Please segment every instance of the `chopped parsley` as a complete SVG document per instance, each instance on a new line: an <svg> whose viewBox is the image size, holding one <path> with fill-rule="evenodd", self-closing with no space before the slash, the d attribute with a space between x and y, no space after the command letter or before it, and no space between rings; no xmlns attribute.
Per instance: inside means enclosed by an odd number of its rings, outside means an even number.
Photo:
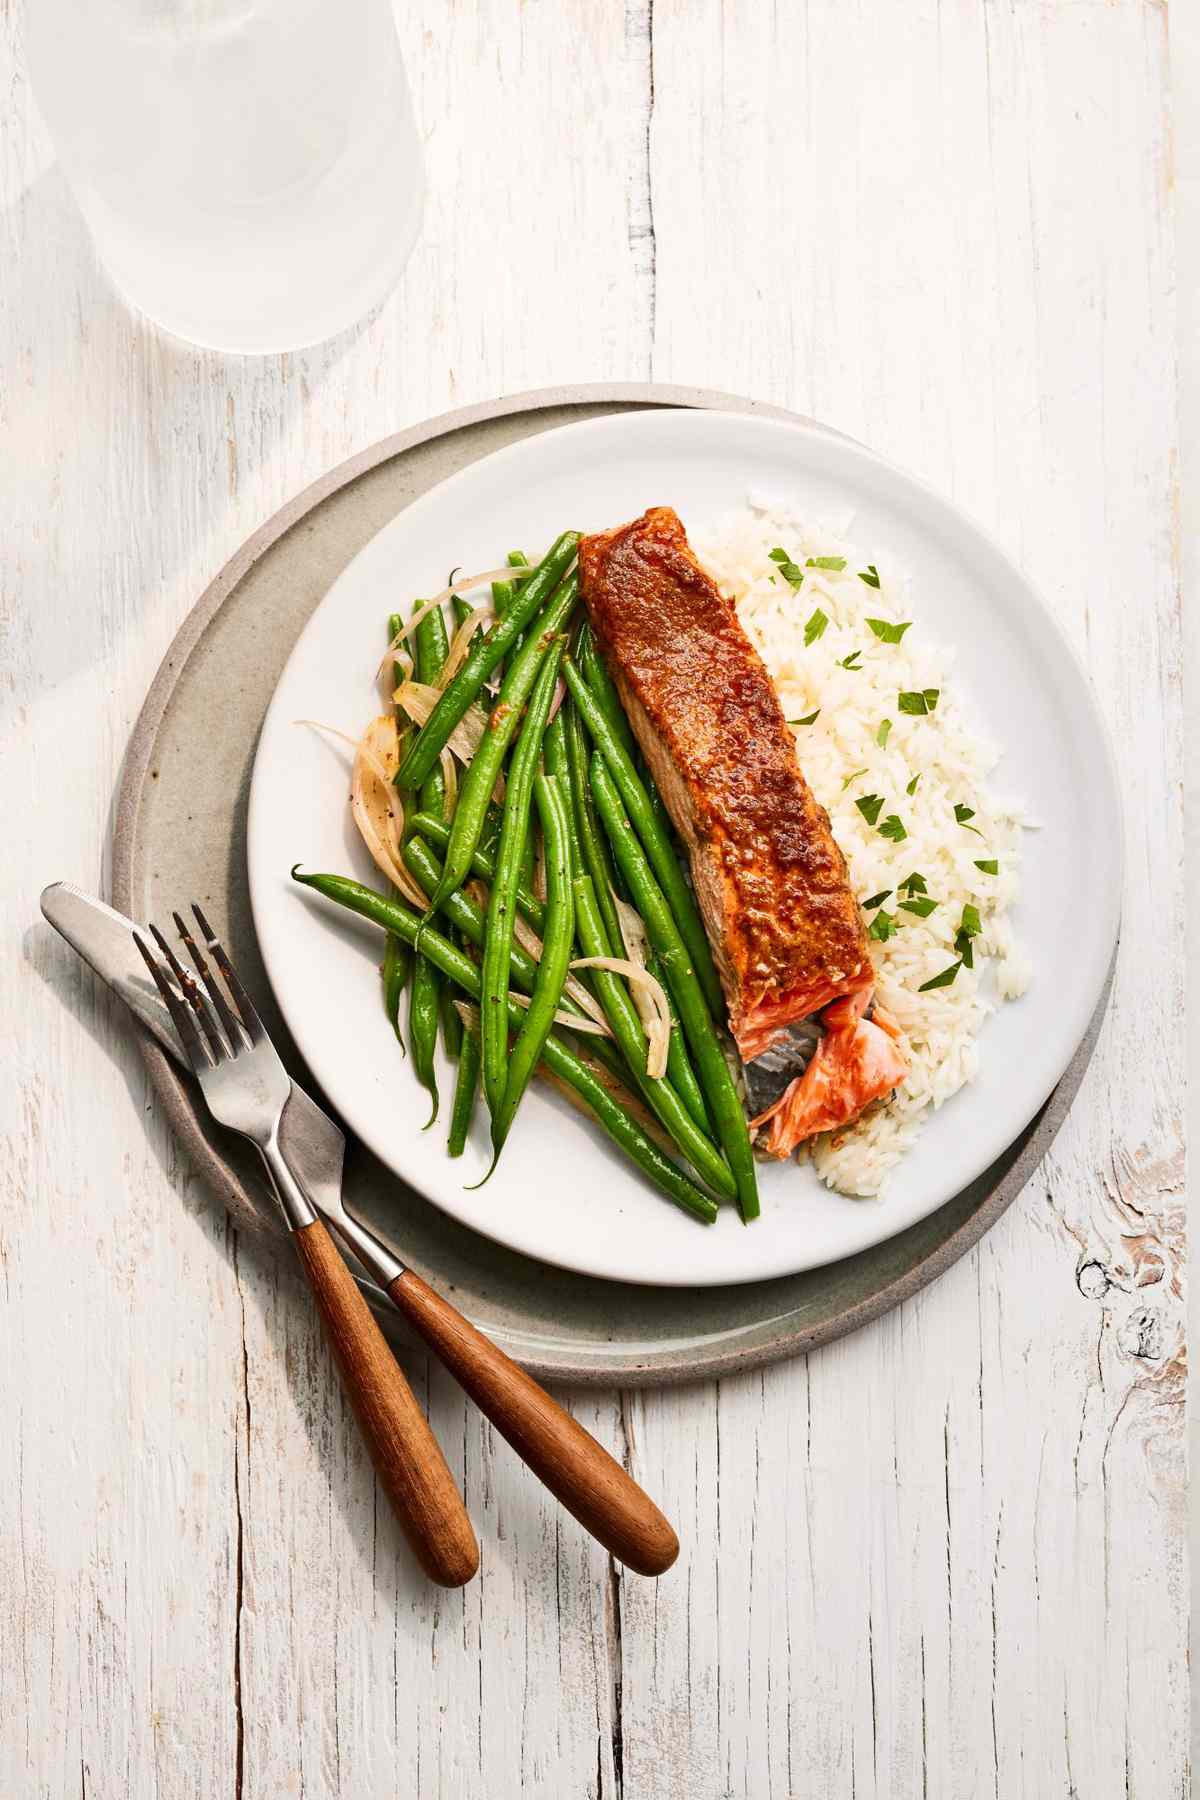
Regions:
<svg viewBox="0 0 1200 1800"><path fill-rule="evenodd" d="M871 794L857 799L855 804L869 825L874 826L878 819L884 803L882 796Z"/></svg>
<svg viewBox="0 0 1200 1800"><path fill-rule="evenodd" d="M930 897L923 897L901 901L900 904L903 909L921 918L928 917L940 903Z"/></svg>
<svg viewBox="0 0 1200 1800"><path fill-rule="evenodd" d="M844 793L852 783L860 777L868 772L867 768L863 768L855 771L844 778L842 785L842 792Z"/></svg>
<svg viewBox="0 0 1200 1800"><path fill-rule="evenodd" d="M960 959L932 978L920 985L918 992L924 992L948 986L953 983L962 964Z"/></svg>
<svg viewBox="0 0 1200 1800"><path fill-rule="evenodd" d="M903 713L915 716L919 716L931 713L936 709L940 693L939 689L931 688L926 690L902 691L898 693L898 709Z"/></svg>
<svg viewBox="0 0 1200 1800"><path fill-rule="evenodd" d="M954 807L954 814L957 822L966 829L971 831L978 835L983 835L977 828L968 822L976 816L973 809L961 803L956 803Z"/></svg>
<svg viewBox="0 0 1200 1800"><path fill-rule="evenodd" d="M809 714L803 717L786 721L787 724L794 726L808 726L815 722L819 714L821 709L819 708Z"/></svg>
<svg viewBox="0 0 1200 1800"><path fill-rule="evenodd" d="M876 618L868 618L866 622L877 638L886 643L895 645L900 643L911 624L911 621L895 624Z"/></svg>
<svg viewBox="0 0 1200 1800"><path fill-rule="evenodd" d="M846 657L838 661L838 666L852 672L857 671L861 666L861 652L855 649Z"/></svg>
<svg viewBox="0 0 1200 1800"><path fill-rule="evenodd" d="M799 589L804 579L803 570L789 557L788 552L777 546L769 552L769 558L778 565L779 571L794 589Z"/></svg>
<svg viewBox="0 0 1200 1800"><path fill-rule="evenodd" d="M875 565L868 565L867 571L858 571L858 578L868 586L875 589L880 589L880 579Z"/></svg>
<svg viewBox="0 0 1200 1800"><path fill-rule="evenodd" d="M969 969L974 966L972 940L982 930L979 910L971 903L964 903L962 915L954 946L962 961Z"/></svg>
<svg viewBox="0 0 1200 1800"><path fill-rule="evenodd" d="M868 929L867 937L876 941L885 942L895 934L897 927L895 916L881 909L877 914Z"/></svg>
<svg viewBox="0 0 1200 1800"><path fill-rule="evenodd" d="M881 905L885 899L894 891L890 888L865 900L860 903L864 910L871 910Z"/></svg>
<svg viewBox="0 0 1200 1800"><path fill-rule="evenodd" d="M998 875L999 869L998 860L994 859L986 859L984 860L976 860L974 866L982 872L993 876Z"/></svg>
<svg viewBox="0 0 1200 1800"><path fill-rule="evenodd" d="M919 872L915 871L904 880L899 883L899 891L906 891L910 894L924 894L928 892L926 880Z"/></svg>
<svg viewBox="0 0 1200 1800"><path fill-rule="evenodd" d="M889 814L878 827L880 834L897 843L904 840L907 836L907 832L902 822L896 814Z"/></svg>
<svg viewBox="0 0 1200 1800"><path fill-rule="evenodd" d="M876 734L876 743L881 748L885 748L892 726L892 720L885 718L881 723Z"/></svg>
<svg viewBox="0 0 1200 1800"><path fill-rule="evenodd" d="M829 622L826 614L818 606L806 622L804 636L805 646L808 647L822 636Z"/></svg>
<svg viewBox="0 0 1200 1800"><path fill-rule="evenodd" d="M906 794L910 797L914 795L917 789L921 777L918 772L906 786Z"/></svg>
<svg viewBox="0 0 1200 1800"><path fill-rule="evenodd" d="M806 559L806 567L836 572L843 571L846 567L846 558L837 556L820 556L820 557Z"/></svg>

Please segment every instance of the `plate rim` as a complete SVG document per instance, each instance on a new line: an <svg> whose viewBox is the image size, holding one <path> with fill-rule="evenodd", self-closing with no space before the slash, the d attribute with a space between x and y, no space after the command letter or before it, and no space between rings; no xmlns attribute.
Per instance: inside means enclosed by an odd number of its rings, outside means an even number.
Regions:
<svg viewBox="0 0 1200 1800"><path fill-rule="evenodd" d="M590 406L697 409L734 412L808 426L869 450L853 437L814 418L723 390L684 385L635 382L595 382L530 389L448 410L388 436L349 457L306 486L260 525L223 565L182 620L159 665L130 734L116 796L110 877L113 905L132 914L142 804L158 734L185 667L216 614L254 564L314 508L377 467L433 440L516 414ZM666 1386L757 1368L822 1346L886 1313L938 1277L981 1239L1024 1187L1054 1139L1085 1074L1107 1010L1119 942L1119 923L1113 961L1093 1016L1068 1067L1038 1113L1024 1129L1028 1135L1015 1160L960 1225L915 1262L860 1301L814 1326L783 1314L780 1330L765 1340L744 1344L672 1346L619 1369L586 1361L523 1355L517 1326L509 1344L524 1366L548 1379L569 1380L592 1386ZM188 1085L149 1033L135 1034L150 1082L198 1172L242 1223L250 1212L264 1223L253 1198L203 1130ZM394 1311L382 1302L381 1315L403 1343ZM1011 562L1009 555L969 513L962 514ZM283 1233L269 1228L260 1232L277 1252ZM1102 711L1100 717L1111 762L1111 738ZM1068 639L1067 652L1083 667Z"/></svg>

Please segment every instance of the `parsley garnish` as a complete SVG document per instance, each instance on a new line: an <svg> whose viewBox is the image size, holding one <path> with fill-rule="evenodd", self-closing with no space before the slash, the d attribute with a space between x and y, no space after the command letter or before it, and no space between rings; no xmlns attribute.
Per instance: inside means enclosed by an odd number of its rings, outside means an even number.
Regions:
<svg viewBox="0 0 1200 1800"><path fill-rule="evenodd" d="M894 891L890 888L865 900L860 903L864 910L871 910L881 905L884 900Z"/></svg>
<svg viewBox="0 0 1200 1800"><path fill-rule="evenodd" d="M983 835L979 830L967 822L975 817L975 810L961 803L956 803L954 807L954 814L957 822L965 828L977 835Z"/></svg>
<svg viewBox="0 0 1200 1800"><path fill-rule="evenodd" d="M867 768L863 768L853 772L844 778L842 785L842 792L844 793L852 783L862 775L868 772Z"/></svg>
<svg viewBox="0 0 1200 1800"><path fill-rule="evenodd" d="M797 726L804 726L811 725L818 717L821 709L819 708L813 712L806 716L796 719L786 721L787 724Z"/></svg>
<svg viewBox="0 0 1200 1800"><path fill-rule="evenodd" d="M901 691L898 695L898 708L903 713L916 716L932 713L937 707L940 691L932 688L918 691Z"/></svg>
<svg viewBox="0 0 1200 1800"><path fill-rule="evenodd" d="M892 725L892 720L885 718L881 723L876 734L876 743L881 748L885 749Z"/></svg>
<svg viewBox="0 0 1200 1800"><path fill-rule="evenodd" d="M893 624L885 620L874 618L868 618L866 622L878 639L886 643L895 645L900 643L904 635L911 626L911 621L897 624Z"/></svg>
<svg viewBox="0 0 1200 1800"><path fill-rule="evenodd" d="M868 937L876 941L885 942L895 934L897 927L895 916L881 909L877 914L868 929Z"/></svg>
<svg viewBox="0 0 1200 1800"><path fill-rule="evenodd" d="M858 798L855 803L868 824L872 826L876 824L884 803L882 796L872 794Z"/></svg>
<svg viewBox="0 0 1200 1800"><path fill-rule="evenodd" d="M843 571L846 566L846 558L837 556L822 556L806 559L806 567L837 572Z"/></svg>
<svg viewBox="0 0 1200 1800"><path fill-rule="evenodd" d="M993 876L998 875L998 861L994 859L976 860L974 866L982 872Z"/></svg>
<svg viewBox="0 0 1200 1800"><path fill-rule="evenodd" d="M897 843L904 840L907 836L907 832L902 822L897 815L891 814L886 817L878 827L880 834Z"/></svg>
<svg viewBox="0 0 1200 1800"><path fill-rule="evenodd" d="M861 652L855 649L845 658L840 660L837 665L853 673L861 667Z"/></svg>
<svg viewBox="0 0 1200 1800"><path fill-rule="evenodd" d="M932 898L924 897L899 902L903 909L921 918L928 917L936 908L939 903Z"/></svg>
<svg viewBox="0 0 1200 1800"><path fill-rule="evenodd" d="M880 580L875 565L868 565L867 571L858 571L858 578L871 588L880 589Z"/></svg>
<svg viewBox="0 0 1200 1800"><path fill-rule="evenodd" d="M806 648L822 636L829 622L827 616L818 606L806 622L804 639Z"/></svg>
<svg viewBox="0 0 1200 1800"><path fill-rule="evenodd" d="M920 985L918 992L924 992L951 985L954 981L961 965L961 960L955 962L936 976Z"/></svg>
<svg viewBox="0 0 1200 1800"><path fill-rule="evenodd" d="M776 547L769 552L769 558L778 565L780 572L794 589L798 589L801 585L804 578L803 571L788 555L782 548Z"/></svg>
<svg viewBox="0 0 1200 1800"><path fill-rule="evenodd" d="M904 880L899 883L899 891L906 891L911 894L926 894L928 890L925 878L919 872L915 871Z"/></svg>
<svg viewBox="0 0 1200 1800"><path fill-rule="evenodd" d="M916 791L921 777L919 773L906 785L906 794L911 797Z"/></svg>
<svg viewBox="0 0 1200 1800"><path fill-rule="evenodd" d="M981 923L979 911L972 903L966 903L963 908L961 921L955 940L955 948L963 962L969 969L974 967L972 939L981 932Z"/></svg>

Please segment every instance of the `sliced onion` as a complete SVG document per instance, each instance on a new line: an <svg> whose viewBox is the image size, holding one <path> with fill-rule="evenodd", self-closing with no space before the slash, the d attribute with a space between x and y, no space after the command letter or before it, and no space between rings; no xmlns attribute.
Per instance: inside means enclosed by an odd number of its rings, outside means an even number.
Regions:
<svg viewBox="0 0 1200 1800"><path fill-rule="evenodd" d="M379 664L380 673L388 659L431 611L453 598L464 594L482 585L494 582L523 580L536 573L536 566L516 567L506 565L499 569L489 570L473 576L457 579L416 610L410 619L390 642Z"/></svg>
<svg viewBox="0 0 1200 1800"><path fill-rule="evenodd" d="M601 1023L577 1013L568 1012L560 1007L553 1015L555 1023L581 1034L611 1037L612 1033L606 1023ZM528 1009L531 1004L531 997L510 989L509 998L523 1009Z"/></svg>
<svg viewBox="0 0 1200 1800"><path fill-rule="evenodd" d="M473 701L447 741L447 747L464 763L469 762L476 753L487 726L487 715L477 702ZM425 724L441 696L439 688L407 679L392 695L396 705L420 726Z"/></svg>
<svg viewBox="0 0 1200 1800"><path fill-rule="evenodd" d="M386 713L373 721L359 741L316 720L296 721L335 736L355 750L351 789L351 808L355 823L374 863L410 902L425 911L427 898L404 864L401 853L404 830L404 806L391 780L399 764L399 737L395 717Z"/></svg>
<svg viewBox="0 0 1200 1800"><path fill-rule="evenodd" d="M671 1025L671 1016L666 994L660 982L642 966L631 960L601 956L577 959L570 964L571 969L593 968L608 970L627 979L637 1005L639 991L644 1000L650 1019L639 1005L638 1010L646 1029L648 1042L647 1075L660 1080L666 1071Z"/></svg>
<svg viewBox="0 0 1200 1800"><path fill-rule="evenodd" d="M648 940L644 922L636 909L613 892L612 897L627 955L630 961L640 969L645 970L648 962ZM648 989L631 983L632 997L649 1041L654 1045L660 1015ZM666 1009L668 1045L671 1025L669 1003ZM654 1073L649 1067L650 1057L648 1053L648 1073ZM661 984L655 983L661 993Z"/></svg>
<svg viewBox="0 0 1200 1800"><path fill-rule="evenodd" d="M494 620L494 607L489 603L475 609L470 612L456 631L438 679L438 686L442 691L447 687L466 657L471 638L481 626Z"/></svg>

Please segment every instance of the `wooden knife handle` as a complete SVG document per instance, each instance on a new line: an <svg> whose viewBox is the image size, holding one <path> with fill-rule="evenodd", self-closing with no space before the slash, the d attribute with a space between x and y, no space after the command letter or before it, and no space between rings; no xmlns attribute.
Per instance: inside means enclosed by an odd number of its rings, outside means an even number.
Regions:
<svg viewBox="0 0 1200 1800"><path fill-rule="evenodd" d="M564 1505L617 1559L643 1575L659 1576L674 1563L680 1549L675 1532L660 1510L604 1448L533 1380L412 1271L407 1269L387 1289L396 1305L527 1464Z"/></svg>
<svg viewBox="0 0 1200 1800"><path fill-rule="evenodd" d="M398 1520L423 1570L434 1582L446 1587L459 1587L471 1579L479 1565L479 1548L462 1498L428 1422L341 1255L320 1220L292 1232L294 1242L316 1299L344 1384L380 1478Z"/></svg>

